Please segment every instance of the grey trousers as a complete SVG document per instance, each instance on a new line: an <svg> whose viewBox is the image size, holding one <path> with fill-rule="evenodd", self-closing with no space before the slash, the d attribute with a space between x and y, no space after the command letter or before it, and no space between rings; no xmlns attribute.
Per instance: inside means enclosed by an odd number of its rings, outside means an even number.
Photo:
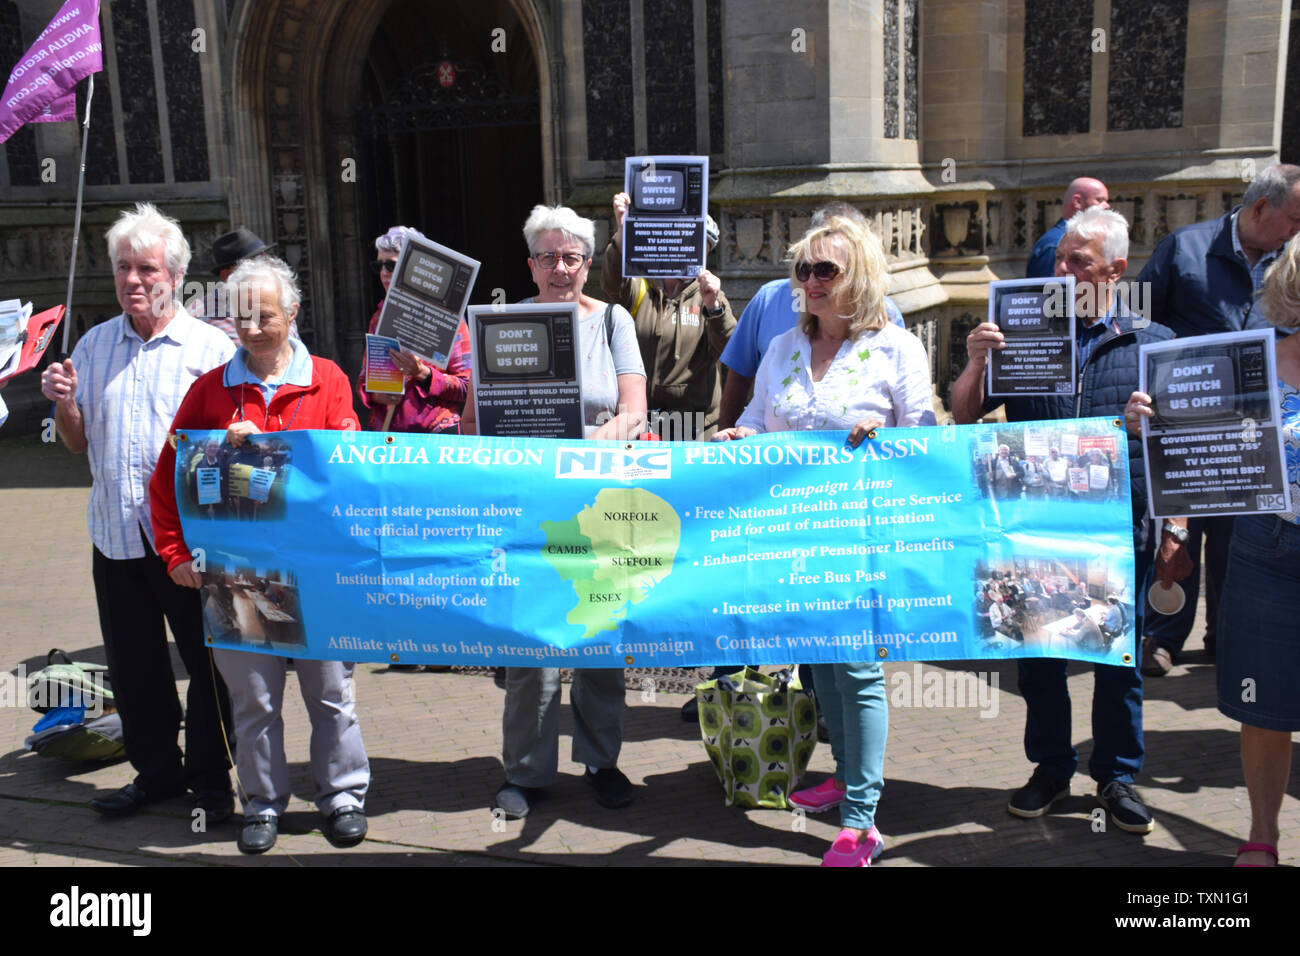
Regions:
<svg viewBox="0 0 1300 956"><path fill-rule="evenodd" d="M289 770L284 747L282 708L288 660L262 653L213 649L213 657L230 691L236 739L236 770L245 792L245 815L283 814L290 795ZM311 721L310 761L317 791L316 802L321 813L327 816L342 807L363 808L371 775L355 708L351 663L295 659L299 687Z"/></svg>
<svg viewBox="0 0 1300 956"><path fill-rule="evenodd" d="M507 668L506 699L503 717L503 760L507 781L518 786L545 787L555 782L558 768L559 715L561 702L560 670L555 668ZM579 669L575 673L571 696L574 724L572 760L599 769L615 767L621 750L623 712L625 703L625 675L623 669Z"/></svg>

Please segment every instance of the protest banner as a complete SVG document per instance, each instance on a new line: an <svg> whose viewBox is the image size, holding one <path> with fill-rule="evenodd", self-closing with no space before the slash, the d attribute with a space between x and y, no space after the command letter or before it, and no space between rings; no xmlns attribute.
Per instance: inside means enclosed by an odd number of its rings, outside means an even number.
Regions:
<svg viewBox="0 0 1300 956"><path fill-rule="evenodd" d="M373 334L399 340L406 349L440 369L445 370L452 346L480 268L479 262L432 241L408 234L399 255L382 309Z"/></svg>
<svg viewBox="0 0 1300 956"><path fill-rule="evenodd" d="M1060 601L1068 581L1092 581L1090 614L1099 619L1107 592L1132 605L1135 589L1129 500L999 501L987 498L969 467L975 444L986 425L946 429L883 429L858 449L848 450L840 433L775 434L722 443L635 443L291 431L274 436L288 447L287 507L278 520L204 519L195 509L181 511L187 545L202 549L207 632L212 645L300 657L380 662L595 667L686 667L746 660L753 663L1045 656L1132 663L1131 632L1100 648L1082 646L1071 632L1073 605ZM1022 582L1013 622L993 627L978 598L993 582ZM178 433L178 463L221 432ZM1127 458L1117 460L1127 488Z"/></svg>
<svg viewBox="0 0 1300 956"><path fill-rule="evenodd" d="M1141 422L1152 517L1227 515L1290 511L1291 505L1280 423L1274 352L1274 332L1270 329L1206 335L1141 346L1140 389L1151 396L1153 415Z"/></svg>
<svg viewBox="0 0 1300 956"><path fill-rule="evenodd" d="M1074 276L993 281L989 287L988 321L998 326L1005 339L1005 348L991 350L987 374L986 391L989 396L1019 396L1073 394L1076 371L1075 347Z"/></svg>
<svg viewBox="0 0 1300 956"><path fill-rule="evenodd" d="M708 156L641 156L625 158L625 190L631 199L623 225L622 250L622 275L627 278L694 278L705 268L707 249L705 233L708 185Z"/></svg>
<svg viewBox="0 0 1300 956"><path fill-rule="evenodd" d="M497 437L582 438L584 421L581 398L581 375L577 349L579 324L577 304L525 304L469 307L473 391L478 434Z"/></svg>
<svg viewBox="0 0 1300 956"><path fill-rule="evenodd" d="M102 69L102 44L99 23L99 5L97 0L67 0L12 69L0 98L0 144L4 142L26 123L67 121L75 118L75 87L81 80Z"/></svg>

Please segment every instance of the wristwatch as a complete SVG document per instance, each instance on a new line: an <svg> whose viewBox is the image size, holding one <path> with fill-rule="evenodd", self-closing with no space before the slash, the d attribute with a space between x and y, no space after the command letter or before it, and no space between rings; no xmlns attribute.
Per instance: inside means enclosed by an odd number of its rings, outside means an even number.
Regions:
<svg viewBox="0 0 1300 956"><path fill-rule="evenodd" d="M1163 531L1168 533L1181 544L1186 544L1189 534L1186 527L1175 525L1166 521L1163 526Z"/></svg>
<svg viewBox="0 0 1300 956"><path fill-rule="evenodd" d="M704 312L706 318L715 318L722 315L726 311L724 307L719 307L712 309L705 307Z"/></svg>

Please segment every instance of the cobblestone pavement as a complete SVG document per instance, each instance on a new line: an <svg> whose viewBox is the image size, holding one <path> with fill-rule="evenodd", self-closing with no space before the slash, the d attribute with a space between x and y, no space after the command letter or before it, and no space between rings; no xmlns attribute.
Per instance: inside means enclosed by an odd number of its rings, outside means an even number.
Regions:
<svg viewBox="0 0 1300 956"><path fill-rule="evenodd" d="M291 686L286 694L285 727L295 793L276 849L264 857L241 857L230 823L196 834L184 800L157 805L123 821L102 821L87 805L95 791L119 787L133 778L129 764L80 765L25 754L22 743L36 716L23 705L0 708L0 865L218 865L259 866L513 864L816 863L836 829L834 816L801 818L786 812L727 809L694 727L678 718L685 695L629 685L621 767L637 786L638 800L622 812L599 808L568 757L569 712L564 708L561 779L525 822L494 822L491 797L501 781L500 724L503 694L488 676L396 672L379 665L361 665L357 677L359 711L373 771L369 837L361 847L336 851L322 838L312 804L306 712ZM1022 753L1024 706L1017 692L1014 666L978 662L886 668L894 701L878 825L887 840L884 866L1033 865L1227 866L1249 820L1239 762L1237 727L1215 709L1214 670L1202 651L1199 628L1174 676L1146 682L1146 762L1137 784L1156 815L1157 829L1145 838L1093 826L1094 786L1084 773L1074 778L1071 797L1036 822L1012 818L1005 809L1010 792L1025 782L1031 770ZM78 659L103 661L91 579L85 509L89 482L84 459L26 437L0 439L0 669L41 667L48 649L61 646ZM977 706L926 707L915 682L956 670L977 671L992 690L996 716L982 716ZM1091 668L1071 668L1070 686L1081 767L1088 766ZM1283 806L1282 860L1294 865L1300 855L1300 774L1294 773ZM830 772L829 747L820 746L811 770Z"/></svg>

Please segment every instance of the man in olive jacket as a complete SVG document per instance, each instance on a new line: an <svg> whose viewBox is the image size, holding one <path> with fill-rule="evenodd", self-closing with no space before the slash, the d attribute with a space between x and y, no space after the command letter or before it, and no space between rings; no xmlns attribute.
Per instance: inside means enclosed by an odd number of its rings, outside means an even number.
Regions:
<svg viewBox="0 0 1300 956"><path fill-rule="evenodd" d="M647 378L646 388L651 428L665 440L709 440L718 426L721 392L720 356L736 326L736 319L715 275L705 269L694 279L625 279L622 274L621 234L623 221L631 199L621 192L614 196L615 229L604 253L601 284L605 295L631 312ZM708 237L710 250L717 244L717 226L709 219Z"/></svg>

